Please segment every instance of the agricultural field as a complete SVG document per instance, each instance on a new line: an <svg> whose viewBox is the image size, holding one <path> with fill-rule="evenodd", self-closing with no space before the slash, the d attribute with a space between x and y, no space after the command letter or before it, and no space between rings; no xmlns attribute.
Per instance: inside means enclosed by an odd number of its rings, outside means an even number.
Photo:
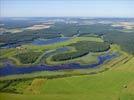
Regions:
<svg viewBox="0 0 134 100"><path fill-rule="evenodd" d="M0 100L41 100L75 100L73 99L82 100L134 100L134 42L133 19L123 19L105 18L103 19L99 18L93 19L71 18L35 18L27 19L27 21L23 21L20 19L16 21L10 18L2 22L4 29L13 30L17 28L22 29L26 29L22 31L18 31L14 33L9 31L1 31L0 40ZM63 22L57 21L58 19L62 19ZM87 23L84 22L91 22L93 24ZM32 24L27 23L28 21ZM108 21L111 23L106 23Z"/></svg>

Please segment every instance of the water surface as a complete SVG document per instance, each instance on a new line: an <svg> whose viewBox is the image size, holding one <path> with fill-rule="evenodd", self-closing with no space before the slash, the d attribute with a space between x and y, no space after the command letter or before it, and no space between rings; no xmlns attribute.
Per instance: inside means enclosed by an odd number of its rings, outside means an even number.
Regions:
<svg viewBox="0 0 134 100"><path fill-rule="evenodd" d="M70 39L71 38L65 37L56 37L58 38L48 39L42 39L40 38L33 41L32 44L37 45L46 45L60 42L66 41Z"/></svg>
<svg viewBox="0 0 134 100"><path fill-rule="evenodd" d="M16 67L15 65L8 64L3 67L0 68L0 76L3 76L17 74L21 74L30 73L38 71L56 71L60 70L73 69L83 69L90 68L94 68L102 64L106 61L110 60L118 55L114 54L105 54L107 55L102 55L98 57L98 62L93 64L85 65L81 65L77 63L66 64L60 65L51 66L47 65L37 65L25 67L25 66L20 67Z"/></svg>

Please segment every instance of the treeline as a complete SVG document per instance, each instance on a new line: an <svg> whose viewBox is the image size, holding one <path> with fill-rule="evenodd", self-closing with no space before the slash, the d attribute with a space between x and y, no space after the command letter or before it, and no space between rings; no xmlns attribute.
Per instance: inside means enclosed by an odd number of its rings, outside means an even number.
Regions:
<svg viewBox="0 0 134 100"><path fill-rule="evenodd" d="M117 30L109 25L100 24L86 25L71 24L62 23L58 22L59 23L56 23L51 27L47 29L35 30L26 31L15 33L11 34L13 33L4 33L4 34L0 36L0 43L5 43L1 45L0 46L1 47L9 44L11 45L22 44L30 42L34 40L34 39L41 38L49 39L50 38L60 37L61 35L59 34L63 34L64 36L71 37L74 35L79 34L79 36L85 36L83 35L93 34L102 35L106 33L110 30Z"/></svg>
<svg viewBox="0 0 134 100"><path fill-rule="evenodd" d="M15 58L19 59L21 63L25 64L34 63L36 60L41 54L41 52L26 52L24 53L20 53L16 55L15 54Z"/></svg>
<svg viewBox="0 0 134 100"><path fill-rule="evenodd" d="M56 33L58 34L54 33L56 34L50 34L52 33L48 34L47 34L43 31L45 30L35 30L37 31L33 30L35 31L25 31L17 33L12 33L14 34L10 33L7 33L6 35L6 33L0 36L0 43L4 43L1 45L0 44L1 48L3 46L10 45L14 45L28 43L34 40L34 39L41 38L47 39L52 38L60 37L60 34Z"/></svg>
<svg viewBox="0 0 134 100"><path fill-rule="evenodd" d="M47 29L44 30L45 33L61 33L65 35L63 36L70 36L70 37L74 35L79 34L81 36L85 35L86 34L94 34L101 35L105 33L107 33L107 31L111 30L115 30L118 28L114 27L110 26L112 25L106 24L99 24L85 25L74 24L70 23L72 24L63 23L57 22L59 23L56 23L51 27Z"/></svg>
<svg viewBox="0 0 134 100"><path fill-rule="evenodd" d="M107 51L110 47L110 45L108 43L104 42L95 42L83 41L79 41L81 42L74 43L70 45L67 46L71 46L76 47L74 48L78 51L74 52L67 52L54 55L52 58L53 61L60 61L72 59L83 56L89 53L90 52L100 52Z"/></svg>
<svg viewBox="0 0 134 100"><path fill-rule="evenodd" d="M122 49L123 50L129 53L134 55L134 33L132 32L126 32L116 31L112 31L108 34L105 34L104 36L104 40L112 44L113 43L120 45Z"/></svg>

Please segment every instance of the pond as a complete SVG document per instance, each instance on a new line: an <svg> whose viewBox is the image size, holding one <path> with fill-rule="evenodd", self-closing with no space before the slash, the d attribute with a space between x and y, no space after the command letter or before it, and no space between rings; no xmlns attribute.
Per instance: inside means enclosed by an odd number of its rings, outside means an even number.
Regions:
<svg viewBox="0 0 134 100"><path fill-rule="evenodd" d="M35 72L40 71L56 71L60 70L73 69L83 69L90 68L94 68L102 64L106 61L108 61L116 57L117 56L114 52L113 54L109 54L98 56L98 62L93 64L87 65L81 65L77 63L66 64L60 65L51 66L47 65L39 65L24 67L26 66L22 67L24 66L20 67L16 67L15 65L8 64L3 67L0 68L0 76L3 76L17 74L22 74Z"/></svg>
<svg viewBox="0 0 134 100"><path fill-rule="evenodd" d="M56 37L58 38L48 39L42 39L40 38L33 41L32 44L37 45L46 45L60 42L66 41L70 39L69 37Z"/></svg>
<svg viewBox="0 0 134 100"><path fill-rule="evenodd" d="M46 45L55 43L62 42L66 41L70 39L69 37L56 37L58 38L46 39L39 38L32 41L27 41L27 43L32 43L34 45ZM13 43L3 44L0 46L2 48L14 48L18 46L20 46L24 43L18 42L17 43Z"/></svg>

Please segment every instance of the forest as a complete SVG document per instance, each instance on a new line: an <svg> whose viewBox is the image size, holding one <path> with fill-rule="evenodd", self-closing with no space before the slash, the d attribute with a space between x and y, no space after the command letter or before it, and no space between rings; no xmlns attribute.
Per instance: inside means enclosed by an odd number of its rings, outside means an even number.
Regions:
<svg viewBox="0 0 134 100"><path fill-rule="evenodd" d="M76 51L74 52L69 52L61 53L57 54L52 57L52 60L56 61L60 61L72 59L80 57L85 55L91 52L103 52L108 50L109 48L110 50L110 45L108 43L104 42L105 43L101 42L103 43L99 42L93 42L85 41L81 41L70 45L67 46L75 47Z"/></svg>

